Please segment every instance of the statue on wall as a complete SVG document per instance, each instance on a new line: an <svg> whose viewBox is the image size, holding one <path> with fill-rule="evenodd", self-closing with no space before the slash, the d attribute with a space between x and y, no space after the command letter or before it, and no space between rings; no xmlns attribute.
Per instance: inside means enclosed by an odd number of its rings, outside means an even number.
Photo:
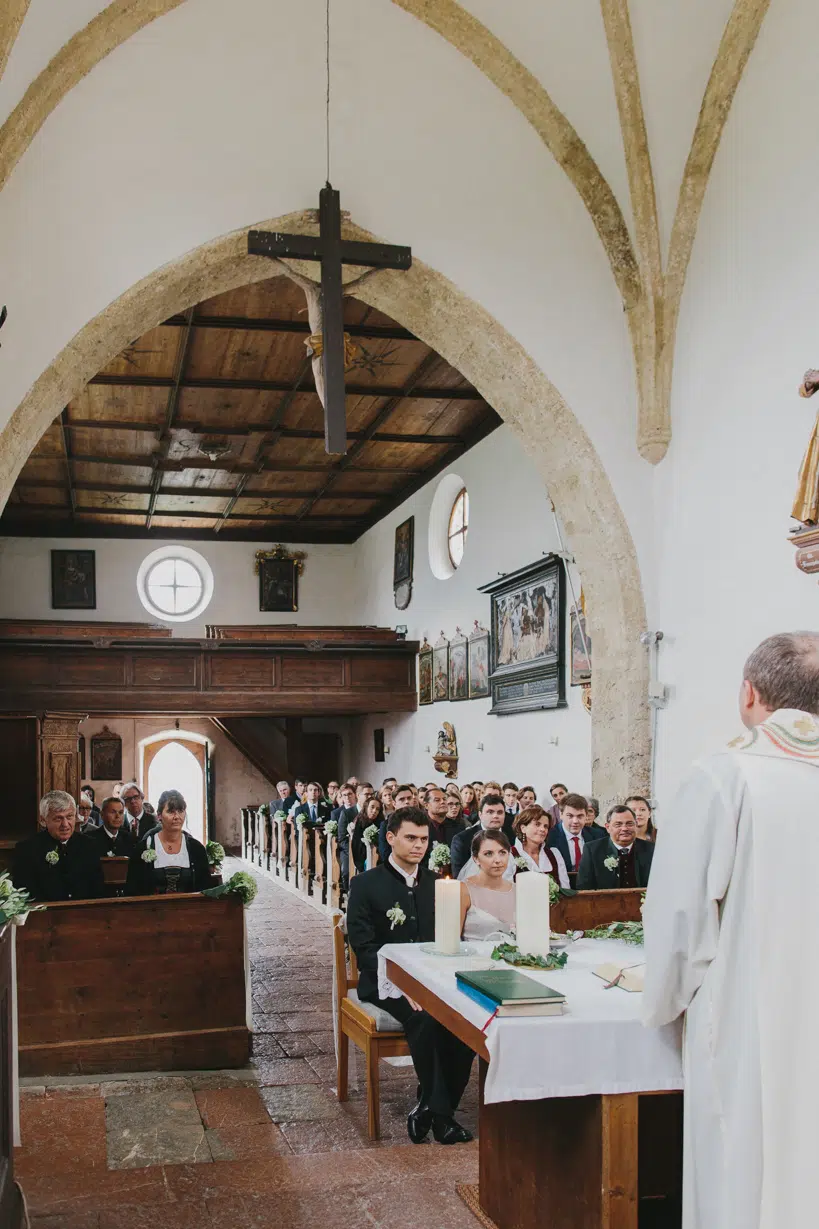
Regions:
<svg viewBox="0 0 819 1229"><path fill-rule="evenodd" d="M432 757L436 771L443 773L448 779L457 779L458 751L454 726L448 722L443 722L442 727L438 734L436 754Z"/></svg>
<svg viewBox="0 0 819 1229"><path fill-rule="evenodd" d="M800 468L797 490L791 515L798 521L801 527L815 526L819 520L819 413ZM819 370L812 369L806 372L799 390L800 396L809 398L819 391Z"/></svg>

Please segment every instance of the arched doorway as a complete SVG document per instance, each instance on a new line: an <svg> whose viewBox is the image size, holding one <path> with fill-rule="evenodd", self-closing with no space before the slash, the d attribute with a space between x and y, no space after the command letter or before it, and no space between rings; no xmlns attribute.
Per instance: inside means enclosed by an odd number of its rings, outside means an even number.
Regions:
<svg viewBox="0 0 819 1229"><path fill-rule="evenodd" d="M144 748L143 778L146 797L156 806L161 792L170 789L178 789L187 802L187 830L199 841L206 843L207 839L206 762L207 758L206 747L203 743L191 741L180 736L172 736L149 743Z"/></svg>
<svg viewBox="0 0 819 1229"><path fill-rule="evenodd" d="M356 287L356 297L401 323L458 369L509 424L538 468L562 520L581 575L588 606L588 628L595 647L592 723L592 776L594 793L606 802L649 784L648 656L639 639L647 624L638 560L630 532L603 465L589 437L557 389L520 344L488 312L439 273L416 258L407 272L386 271ZM0 434L0 506L4 505L23 463L60 410L135 337L203 299L271 277L270 262L247 254L247 230L241 229L207 243L155 271L111 303L76 335L35 383ZM263 229L316 234L316 223L309 212L304 211L259 223ZM344 228L345 237L373 241L378 237L348 222Z"/></svg>

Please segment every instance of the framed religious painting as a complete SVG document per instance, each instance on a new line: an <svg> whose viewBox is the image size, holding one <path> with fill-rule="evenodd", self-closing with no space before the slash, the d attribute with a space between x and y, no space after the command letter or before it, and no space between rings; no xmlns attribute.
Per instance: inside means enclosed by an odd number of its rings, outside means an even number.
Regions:
<svg viewBox="0 0 819 1229"><path fill-rule="evenodd" d="M433 650L425 638L420 650L418 659L419 667L419 705L428 705L433 703Z"/></svg>
<svg viewBox="0 0 819 1229"><path fill-rule="evenodd" d="M590 682L592 677L591 654L591 641L587 629L585 612L582 610L572 609L571 614L570 653L570 680L571 686L582 686Z"/></svg>
<svg viewBox="0 0 819 1229"><path fill-rule="evenodd" d="M414 558L414 517L410 517L395 529L393 583L396 609L403 610L407 608L411 600Z"/></svg>
<svg viewBox="0 0 819 1229"><path fill-rule="evenodd" d="M468 683L468 639L461 633L460 628L456 628L456 635L449 643L449 698L453 701L467 700L469 696Z"/></svg>
<svg viewBox="0 0 819 1229"><path fill-rule="evenodd" d="M255 570L259 577L259 609L263 612L294 612L298 610L298 580L304 569L304 560L306 556L304 552L289 552L284 546L280 545L269 551L257 551Z"/></svg>
<svg viewBox="0 0 819 1229"><path fill-rule="evenodd" d="M122 779L122 741L119 735L113 732L106 725L100 733L94 735L90 741L90 777L92 781L116 781Z"/></svg>
<svg viewBox="0 0 819 1229"><path fill-rule="evenodd" d="M500 578L481 588L491 599L491 661L490 665L491 713L499 715L566 707L564 663L566 638L565 617L565 572L562 560L557 555L550 555L524 568Z"/></svg>
<svg viewBox="0 0 819 1229"><path fill-rule="evenodd" d="M489 676L490 672L490 653L489 642L490 638L488 630L482 628L476 619L474 629L469 638L468 645L468 693L470 699L485 698L490 694Z"/></svg>
<svg viewBox="0 0 819 1229"><path fill-rule="evenodd" d="M433 649L433 698L435 702L448 700L450 698L449 691L449 643L441 632L441 637Z"/></svg>
<svg viewBox="0 0 819 1229"><path fill-rule="evenodd" d="M92 610L96 608L95 551L91 550L51 550L51 608L57 610L81 609Z"/></svg>

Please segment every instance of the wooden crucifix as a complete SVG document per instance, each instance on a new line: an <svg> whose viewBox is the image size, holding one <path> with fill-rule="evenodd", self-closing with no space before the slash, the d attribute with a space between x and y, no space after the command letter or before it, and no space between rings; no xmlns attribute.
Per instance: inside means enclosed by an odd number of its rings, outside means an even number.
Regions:
<svg viewBox="0 0 819 1229"><path fill-rule="evenodd" d="M345 240L341 237L340 195L329 183L320 191L319 237L252 230L248 232L248 253L277 259L287 258L321 262L321 322L325 425L325 446L328 453L343 454L347 452L345 385L345 357L342 270L344 264L378 269L388 268L406 270L411 267L412 259L410 247Z"/></svg>

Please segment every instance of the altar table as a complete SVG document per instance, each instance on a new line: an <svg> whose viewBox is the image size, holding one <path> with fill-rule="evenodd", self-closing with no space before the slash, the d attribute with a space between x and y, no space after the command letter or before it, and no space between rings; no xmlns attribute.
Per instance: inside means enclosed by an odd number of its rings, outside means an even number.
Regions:
<svg viewBox="0 0 819 1229"><path fill-rule="evenodd" d="M426 955L414 944L387 944L379 953L380 990L407 993L479 1055L481 1094L479 1137L480 1207L499 1229L632 1229L648 1224L678 1225L681 1182L681 1033L678 1025L651 1031L640 1024L641 995L606 988L590 971L602 963L636 964L643 949L620 942L582 939L568 947L569 960L566 969L525 973L567 994L567 1011L559 1016L489 1019L488 1013L456 988L455 970L490 966L491 944L473 944L478 956L451 959Z"/></svg>
<svg viewBox="0 0 819 1229"><path fill-rule="evenodd" d="M244 913L241 901L232 895L210 900L198 894L170 894L147 897L125 897L53 903L43 910L30 913L24 927L18 929L17 951L20 1075L28 1076L127 1071L242 1067L249 1059L250 1042Z"/></svg>

